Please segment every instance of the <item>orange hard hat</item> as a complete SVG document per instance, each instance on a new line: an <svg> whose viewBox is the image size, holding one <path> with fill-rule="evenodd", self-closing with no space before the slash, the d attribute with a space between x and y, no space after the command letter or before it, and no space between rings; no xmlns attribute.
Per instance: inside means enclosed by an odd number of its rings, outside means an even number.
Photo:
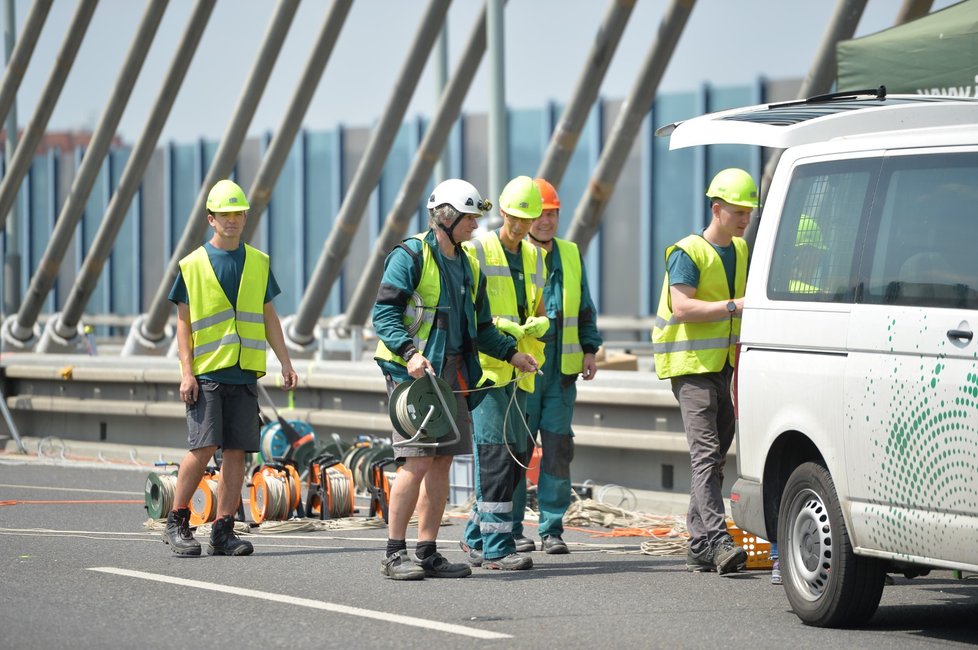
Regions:
<svg viewBox="0 0 978 650"><path fill-rule="evenodd" d="M560 209L560 200L556 190L550 182L542 178L536 178L535 182L540 192L542 199L542 209Z"/></svg>

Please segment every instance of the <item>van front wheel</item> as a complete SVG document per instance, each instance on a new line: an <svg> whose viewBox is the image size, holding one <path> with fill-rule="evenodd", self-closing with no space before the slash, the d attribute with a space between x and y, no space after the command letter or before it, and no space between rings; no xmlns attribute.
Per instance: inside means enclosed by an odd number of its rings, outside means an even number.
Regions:
<svg viewBox="0 0 978 650"><path fill-rule="evenodd" d="M778 523L779 563L788 600L797 616L806 624L821 627L845 627L858 625L868 620L876 610L881 598L885 575L883 566L878 560L854 555L832 478L826 468L816 463L809 462L801 465L792 473L783 491Z"/></svg>

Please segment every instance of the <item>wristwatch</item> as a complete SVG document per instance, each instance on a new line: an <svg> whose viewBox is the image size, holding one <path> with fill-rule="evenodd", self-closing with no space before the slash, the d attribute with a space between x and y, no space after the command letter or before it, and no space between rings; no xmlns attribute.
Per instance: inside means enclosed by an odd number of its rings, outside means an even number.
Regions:
<svg viewBox="0 0 978 650"><path fill-rule="evenodd" d="M735 313L737 308L736 304L733 300L729 300L726 306L727 310L727 311L731 313L731 314Z"/></svg>
<svg viewBox="0 0 978 650"><path fill-rule="evenodd" d="M411 346L404 354L403 359L406 363L410 361L413 356L418 353L417 348Z"/></svg>

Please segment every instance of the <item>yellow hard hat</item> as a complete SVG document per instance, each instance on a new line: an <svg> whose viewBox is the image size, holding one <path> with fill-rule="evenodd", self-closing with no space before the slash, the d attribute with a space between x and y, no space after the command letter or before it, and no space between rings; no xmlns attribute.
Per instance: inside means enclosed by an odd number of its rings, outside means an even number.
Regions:
<svg viewBox="0 0 978 650"><path fill-rule="evenodd" d="M706 196L712 199L719 199L730 204L745 207L758 208L758 189L750 174L742 169L736 168L727 168L716 174L706 192Z"/></svg>
<svg viewBox="0 0 978 650"><path fill-rule="evenodd" d="M811 246L819 250L827 250L823 237L822 231L819 225L813 218L806 214L802 214L799 220L795 245L800 246L806 245Z"/></svg>
<svg viewBox="0 0 978 650"><path fill-rule="evenodd" d="M542 214L542 199L540 191L533 179L528 176L518 176L505 185L499 197L499 208L508 215L519 218L528 219L536 219Z"/></svg>
<svg viewBox="0 0 978 650"><path fill-rule="evenodd" d="M230 180L225 179L217 182L209 192L206 204L206 208L209 213L236 212L247 211L250 206L244 192L237 184Z"/></svg>

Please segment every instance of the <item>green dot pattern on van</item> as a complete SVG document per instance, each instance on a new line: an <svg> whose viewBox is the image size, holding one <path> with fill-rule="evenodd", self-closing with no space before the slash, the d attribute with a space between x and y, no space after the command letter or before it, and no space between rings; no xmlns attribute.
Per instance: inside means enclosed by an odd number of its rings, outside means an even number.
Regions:
<svg viewBox="0 0 978 650"><path fill-rule="evenodd" d="M868 480L873 505L867 508L869 541L873 547L889 549L930 549L960 538L960 526L972 525L978 508L978 370L971 370L964 378L950 377L947 364L942 357L926 359L916 370L901 376L913 377L916 381L895 381L885 396L876 393L879 387L871 378L867 383L866 405L883 397L890 402L884 405L888 420L885 424L885 435L877 438ZM894 362L897 378L906 370L905 361ZM956 549L960 557L973 555L973 549ZM867 414L866 425L872 426Z"/></svg>

